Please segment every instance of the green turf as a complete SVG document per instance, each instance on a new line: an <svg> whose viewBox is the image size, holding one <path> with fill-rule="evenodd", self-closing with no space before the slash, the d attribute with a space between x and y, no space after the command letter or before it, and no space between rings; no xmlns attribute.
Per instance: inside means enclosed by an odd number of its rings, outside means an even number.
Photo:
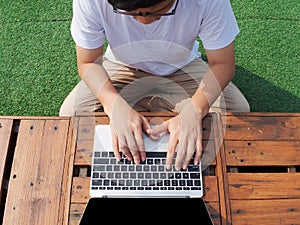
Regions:
<svg viewBox="0 0 300 225"><path fill-rule="evenodd" d="M299 42L300 38L300 1L288 0L266 0L262 1L232 0L232 3L241 31L236 41L236 56L237 72L234 81L238 85L250 102L252 111L300 112L300 46Z"/></svg>
<svg viewBox="0 0 300 225"><path fill-rule="evenodd" d="M68 93L79 80L76 69L75 51L69 28L72 16L72 0L54 0L50 1L42 0L0 0L0 29L1 35L0 50L0 115L58 115L60 105ZM236 61L237 67L234 81L243 92L249 101L252 111L283 112L300 112L300 62L299 57L300 47L299 43L300 37L300 1L290 0L266 0L262 1L244 0L232 0L232 5L240 27L241 31L236 40Z"/></svg>

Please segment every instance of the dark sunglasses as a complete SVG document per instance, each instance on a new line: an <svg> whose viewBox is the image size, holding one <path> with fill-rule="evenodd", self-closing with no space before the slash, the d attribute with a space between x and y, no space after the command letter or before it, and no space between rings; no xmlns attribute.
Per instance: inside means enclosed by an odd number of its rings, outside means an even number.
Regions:
<svg viewBox="0 0 300 225"><path fill-rule="evenodd" d="M131 16L139 16L146 17L163 16L167 16L174 15L176 11L179 0L176 0L176 3L174 8L171 12L165 13L155 13L161 11L165 9L170 6L170 4L174 1L172 0L169 3L160 9L154 12L129 12L125 10L118 9L114 7L113 10L113 12L117 14L121 14Z"/></svg>

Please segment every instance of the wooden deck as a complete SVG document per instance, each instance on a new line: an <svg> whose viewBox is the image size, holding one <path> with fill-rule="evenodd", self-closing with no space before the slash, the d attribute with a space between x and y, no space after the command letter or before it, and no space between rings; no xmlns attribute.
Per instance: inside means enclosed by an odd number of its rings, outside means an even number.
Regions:
<svg viewBox="0 0 300 225"><path fill-rule="evenodd" d="M235 116L227 115L222 116L222 122L226 130L222 152L224 153L226 162L226 170L223 171L228 187L228 194L232 224L300 224L300 121L299 114L253 114Z"/></svg>
<svg viewBox="0 0 300 225"><path fill-rule="evenodd" d="M67 194L70 190L71 181L72 177L70 176L72 167L71 160L72 150L70 134L70 118L43 118L27 117L6 118L2 117L0 120L1 175L1 217L3 214L3 220L2 224L62 224L68 217L68 211L64 211L69 204L70 195Z"/></svg>
<svg viewBox="0 0 300 225"><path fill-rule="evenodd" d="M216 225L231 224L235 225L254 224L300 224L300 113L243 113L233 114L229 113L217 114L213 113L208 115L203 122L203 145L204 149L203 160L208 165L204 172L205 192L204 199ZM94 130L96 124L108 124L108 118L102 113L95 114L82 114L73 118L65 117L0 117L0 176L1 180L0 207L0 217L4 225L18 224L55 225L60 224L71 225L77 225L89 199L89 182ZM169 119L173 115L165 113L151 114L144 113L148 118L163 120ZM216 158L211 156L210 152L215 152Z"/></svg>

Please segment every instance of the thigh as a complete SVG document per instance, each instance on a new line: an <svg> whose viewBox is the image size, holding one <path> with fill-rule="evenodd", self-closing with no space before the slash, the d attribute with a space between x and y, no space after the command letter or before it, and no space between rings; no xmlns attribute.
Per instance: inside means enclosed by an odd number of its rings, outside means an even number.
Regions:
<svg viewBox="0 0 300 225"><path fill-rule="evenodd" d="M99 102L95 95L92 93L83 80L81 80L74 89L74 103L73 108L75 112L90 112L103 111L103 107L102 106Z"/></svg>
<svg viewBox="0 0 300 225"><path fill-rule="evenodd" d="M157 82L157 77L149 74L140 70L139 70L111 62L112 61L105 60L103 64L110 77L112 83L115 88L124 99L131 105L133 105L143 98L153 95L153 90L155 89Z"/></svg>
<svg viewBox="0 0 300 225"><path fill-rule="evenodd" d="M65 99L60 108L59 115L62 116L74 116L76 112L88 112L103 111L103 109L101 105L95 96L86 85L82 79L73 89L68 95Z"/></svg>
<svg viewBox="0 0 300 225"><path fill-rule="evenodd" d="M171 93L181 93L186 95L190 97L194 94L197 89L198 88L202 78L205 74L208 68L208 66L206 62L201 59L198 59L198 58L186 66L181 69L177 71L171 75L163 77L164 78L160 83L158 88L162 91L164 92Z"/></svg>
<svg viewBox="0 0 300 225"><path fill-rule="evenodd" d="M198 88L202 78L205 74L208 68L207 63L201 59L197 59L181 69L177 71L173 74L168 76L160 77L157 87L157 94L160 98L164 98L170 102L175 106L175 110L177 111L182 108L183 108L188 99L193 96Z"/></svg>
<svg viewBox="0 0 300 225"><path fill-rule="evenodd" d="M160 87L161 93L159 96L166 99L171 102L175 105L175 111L180 112L185 106L189 101L189 100L194 94L198 88L201 81L203 77L206 73L208 69L208 64L204 61L200 59L197 59L182 69L171 75L166 77L160 83ZM237 112L249 112L250 110L249 103L245 97L235 84L231 80L225 88L220 95L212 105L209 111L222 112L226 111Z"/></svg>

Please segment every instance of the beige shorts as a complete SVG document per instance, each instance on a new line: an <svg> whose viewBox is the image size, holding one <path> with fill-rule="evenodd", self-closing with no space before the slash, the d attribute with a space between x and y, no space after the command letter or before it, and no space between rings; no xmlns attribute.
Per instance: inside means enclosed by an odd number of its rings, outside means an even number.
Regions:
<svg viewBox="0 0 300 225"><path fill-rule="evenodd" d="M199 86L201 80L208 68L207 63L200 59L196 59L185 67L168 76L156 76L136 69L113 63L104 58L103 65L110 76L111 82L123 98L134 108L138 111L168 111L179 112L188 100L195 92ZM61 106L59 116L71 116L78 112L90 112L103 111L103 108L95 96L82 80L81 80L69 94ZM210 111L219 112L231 111L240 112L249 112L250 108L247 100L238 88L231 82L225 88L221 94L211 106Z"/></svg>

